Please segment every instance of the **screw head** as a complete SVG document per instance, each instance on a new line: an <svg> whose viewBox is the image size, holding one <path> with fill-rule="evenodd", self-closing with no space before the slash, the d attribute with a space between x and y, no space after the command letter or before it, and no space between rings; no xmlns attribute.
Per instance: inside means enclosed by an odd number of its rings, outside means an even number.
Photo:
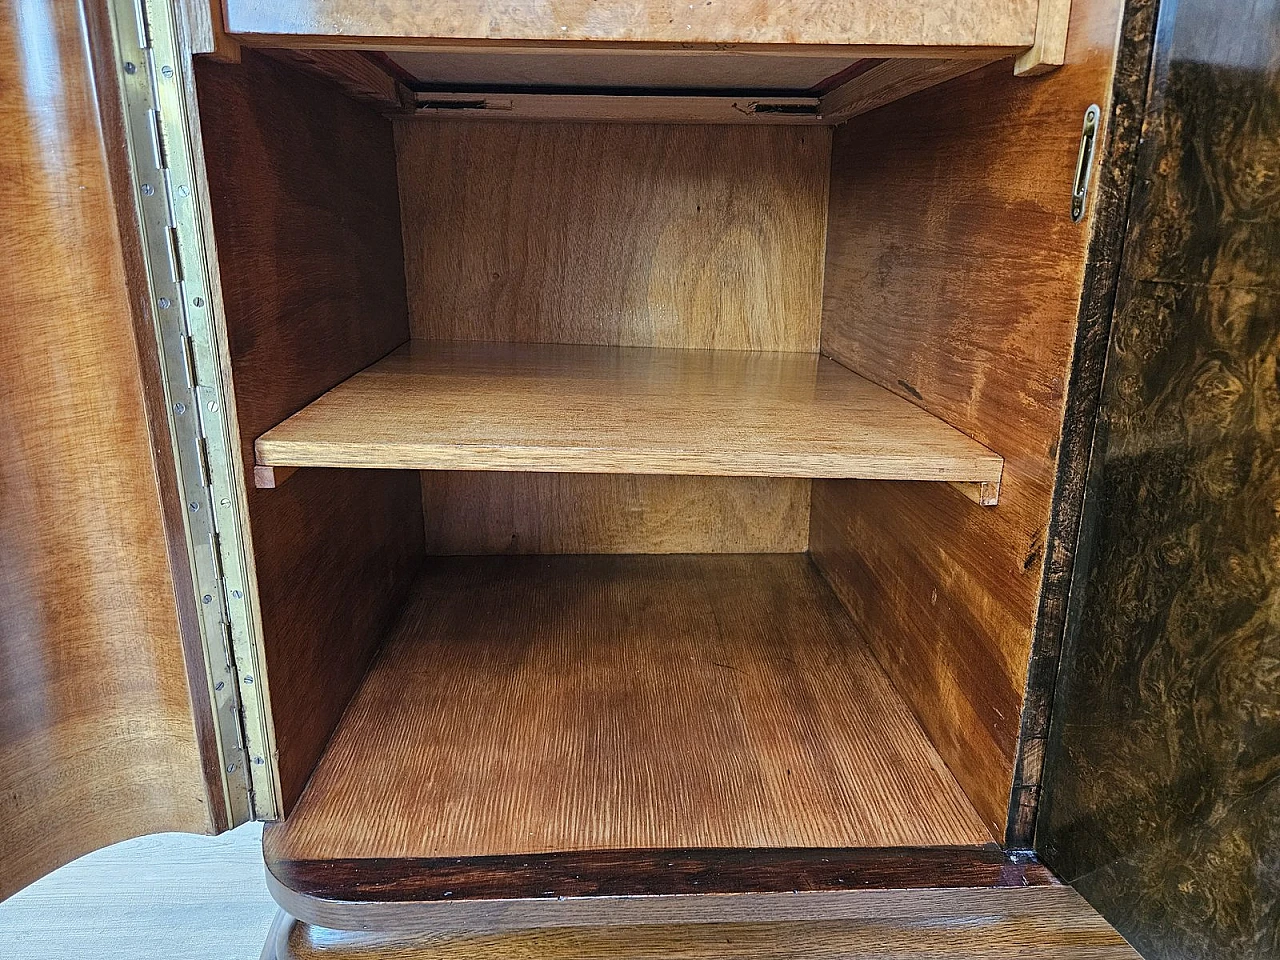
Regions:
<svg viewBox="0 0 1280 960"><path fill-rule="evenodd" d="M132 75L136 73L137 67L135 63L131 62L125 62L124 69L127 74Z"/></svg>
<svg viewBox="0 0 1280 960"><path fill-rule="evenodd" d="M188 197L190 192L188 187L185 185L178 185L176 193L177 191L178 196L184 198Z"/></svg>
<svg viewBox="0 0 1280 960"><path fill-rule="evenodd" d="M212 595L207 594L202 597L202 603L208 604L212 602Z"/></svg>
<svg viewBox="0 0 1280 960"><path fill-rule="evenodd" d="M190 510L193 512L198 512L200 506L198 502L193 501L189 505Z"/></svg>
<svg viewBox="0 0 1280 960"><path fill-rule="evenodd" d="M196 296L192 301L193 306L199 308L204 306L204 301L202 297Z"/></svg>
<svg viewBox="0 0 1280 960"><path fill-rule="evenodd" d="M170 79L173 77L174 73L172 66L166 65L162 67L161 72L165 79Z"/></svg>
<svg viewBox="0 0 1280 960"><path fill-rule="evenodd" d="M162 309L168 309L171 307L172 303L170 299L166 297L159 297L157 303L158 301L158 306Z"/></svg>
<svg viewBox="0 0 1280 960"><path fill-rule="evenodd" d="M146 196L150 196L154 195L155 191L153 186L149 183L144 183L141 188L141 192Z"/></svg>
<svg viewBox="0 0 1280 960"><path fill-rule="evenodd" d="M175 402L174 407L175 412L179 415L185 414L186 410L186 405L182 402Z"/></svg>

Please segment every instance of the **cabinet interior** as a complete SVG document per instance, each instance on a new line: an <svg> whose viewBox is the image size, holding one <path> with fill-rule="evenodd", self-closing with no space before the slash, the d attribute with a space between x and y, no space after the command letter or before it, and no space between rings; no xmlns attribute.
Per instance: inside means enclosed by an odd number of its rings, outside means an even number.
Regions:
<svg viewBox="0 0 1280 960"><path fill-rule="evenodd" d="M393 116L330 71L315 76L324 51L268 55L245 48L239 64L197 59L197 90L241 450L285 823L267 834L269 854L290 859L452 856L640 848L973 846L1003 840L1020 745L1021 717L1080 278L1082 236L1057 224L1069 184L1080 105L1027 95L1005 61L841 125L452 118L444 105ZM468 70L526 85L545 64L475 63L489 54L416 54L397 62L456 87ZM579 62L566 82L594 85L609 67ZM816 76L836 65L805 60L778 68ZM666 70L639 57L629 70Z"/></svg>

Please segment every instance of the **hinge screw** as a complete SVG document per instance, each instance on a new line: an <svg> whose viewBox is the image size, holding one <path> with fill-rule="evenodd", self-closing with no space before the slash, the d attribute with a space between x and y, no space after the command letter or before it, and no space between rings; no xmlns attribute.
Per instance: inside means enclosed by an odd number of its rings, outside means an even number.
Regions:
<svg viewBox="0 0 1280 960"><path fill-rule="evenodd" d="M166 65L162 67L161 72L165 79L172 79L174 72L172 66Z"/></svg>
<svg viewBox="0 0 1280 960"><path fill-rule="evenodd" d="M190 510L193 512L198 512L199 508L199 502L191 502L189 505Z"/></svg>
<svg viewBox="0 0 1280 960"><path fill-rule="evenodd" d="M227 772L231 773L235 771L236 767L235 763L232 763L227 766Z"/></svg>
<svg viewBox="0 0 1280 960"><path fill-rule="evenodd" d="M265 762L262 757L255 757L253 761L255 765L263 765Z"/></svg>
<svg viewBox="0 0 1280 960"><path fill-rule="evenodd" d="M141 192L146 196L150 196L154 195L154 187L148 183L144 183L141 188Z"/></svg>
<svg viewBox="0 0 1280 960"><path fill-rule="evenodd" d="M240 599L243 595L240 590L232 590L232 596L236 599Z"/></svg>
<svg viewBox="0 0 1280 960"><path fill-rule="evenodd" d="M221 681L218 681L215 686L215 692L219 692L223 690L225 686L225 682Z"/></svg>
<svg viewBox="0 0 1280 960"><path fill-rule="evenodd" d="M137 69L136 64L132 62L126 62L124 66L125 72L130 75L135 74Z"/></svg>
<svg viewBox="0 0 1280 960"><path fill-rule="evenodd" d="M160 297L157 302L161 309L169 309L172 304L168 297Z"/></svg>
<svg viewBox="0 0 1280 960"><path fill-rule="evenodd" d="M204 302L202 297L198 296L193 299L192 303L195 307L199 308L204 306Z"/></svg>
<svg viewBox="0 0 1280 960"><path fill-rule="evenodd" d="M177 193L179 197L185 198L189 196L189 188L185 185L180 185L177 189Z"/></svg>
<svg viewBox="0 0 1280 960"><path fill-rule="evenodd" d="M202 597L203 603L208 604L212 602L212 596L207 594Z"/></svg>
<svg viewBox="0 0 1280 960"><path fill-rule="evenodd" d="M174 406L175 412L179 415L185 414L186 410L186 405L182 402L176 402Z"/></svg>
<svg viewBox="0 0 1280 960"><path fill-rule="evenodd" d="M245 676L243 679L246 684L253 684L253 676Z"/></svg>
<svg viewBox="0 0 1280 960"><path fill-rule="evenodd" d="M219 408L217 401L210 401L208 405L209 411L216 413Z"/></svg>

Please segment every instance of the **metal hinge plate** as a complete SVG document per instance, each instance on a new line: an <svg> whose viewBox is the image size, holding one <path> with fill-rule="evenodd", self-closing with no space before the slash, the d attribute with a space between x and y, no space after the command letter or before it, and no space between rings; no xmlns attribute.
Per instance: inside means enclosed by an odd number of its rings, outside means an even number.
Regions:
<svg viewBox="0 0 1280 960"><path fill-rule="evenodd" d="M193 114L188 107L189 62L181 61L176 19L168 0L110 0L116 66L124 102L134 194L141 226L170 430L184 505L185 530L194 584L223 780L223 797L230 825L278 816L278 781L259 635L260 629L246 547L242 464L227 400L230 391L224 363L225 343L216 324L203 208L205 184L192 147Z"/></svg>

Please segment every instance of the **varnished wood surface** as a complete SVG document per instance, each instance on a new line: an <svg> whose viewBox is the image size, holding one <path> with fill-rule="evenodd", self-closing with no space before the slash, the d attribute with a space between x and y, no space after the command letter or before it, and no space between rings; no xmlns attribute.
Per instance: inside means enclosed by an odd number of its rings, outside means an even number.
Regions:
<svg viewBox="0 0 1280 960"><path fill-rule="evenodd" d="M403 342L409 336L402 272L392 134L387 121L330 85L246 49L242 64L196 63L204 144L240 433L248 484L250 528L284 807L295 801L383 633L394 621L423 549L419 483L412 474L306 470L276 489L254 489L252 441L264 431Z"/></svg>
<svg viewBox="0 0 1280 960"><path fill-rule="evenodd" d="M392 60L426 88L444 89L481 85L501 87L675 89L685 91L741 90L794 92L809 90L849 67L854 58L846 54L825 56L768 54L753 50L716 52L682 49L620 48L578 44L554 46L530 45L489 48L457 45L392 53Z"/></svg>
<svg viewBox="0 0 1280 960"><path fill-rule="evenodd" d="M1280 774L1280 637L1275 620L1280 581L1275 552L1280 536L1276 372L1280 359L1280 199L1274 178L1280 159L1280 5L1272 0L1227 4L1185 0L1161 5L1151 85L1107 371L1090 494L1090 565L1078 570L1072 599L1080 598L1063 660L1037 845L1147 956L1255 960L1280 956Z"/></svg>
<svg viewBox="0 0 1280 960"><path fill-rule="evenodd" d="M970 844L990 842L987 833L849 624L839 604L802 555L722 556L682 557L452 558L432 561L292 815L265 831L267 861L476 856L556 851L644 848Z"/></svg>
<svg viewBox="0 0 1280 960"><path fill-rule="evenodd" d="M257 461L268 466L299 466L811 477L822 476L971 481L1000 479L1001 459L941 421L826 358L802 354L415 341L347 381L261 437L256 444Z"/></svg>
<svg viewBox="0 0 1280 960"><path fill-rule="evenodd" d="M389 114L410 111L411 94L395 76L373 55L359 51L296 49L274 49L266 51L269 55L297 70L330 80L341 88L348 96Z"/></svg>
<svg viewBox="0 0 1280 960"><path fill-rule="evenodd" d="M869 901L861 916L847 919L824 918L800 922L780 922L765 909L736 923L656 923L606 927L565 927L448 935L342 931L299 923L282 913L262 954L265 960L520 960L531 957L553 960L839 960L852 957L874 957L886 960L1013 960L1033 956L1047 960L1137 960L1137 955L1078 894L1066 887L957 891L918 890L858 895Z"/></svg>
<svg viewBox="0 0 1280 960"><path fill-rule="evenodd" d="M592 124L506 124L404 121L396 124L408 297L413 337L421 339L546 342L733 349L816 351L819 335L830 132L814 129Z"/></svg>
<svg viewBox="0 0 1280 960"><path fill-rule="evenodd" d="M1096 198L1091 198L1085 222L1073 225L1065 186L1072 182L1084 112L1090 104L1109 102L1121 6L1116 0L1075 0L1066 66L1042 78L1013 80L999 63L839 127L834 140L822 350L979 440L1006 460L999 507L984 510L946 486L823 482L813 485L811 549L965 790L993 830L1006 826L1047 543L1070 549L1074 530L1055 527L1054 487Z"/></svg>
<svg viewBox="0 0 1280 960"><path fill-rule="evenodd" d="M415 336L464 340L525 341L815 351L818 343L829 137L825 131L551 124L517 125L415 120L396 124L409 305ZM496 539L541 543L547 552L717 552L738 547L789 552L808 532L789 532L800 494L794 483L513 474L479 479L463 501L458 484L444 475L424 479L424 490L453 491L445 504L426 493L428 535L462 553L496 552ZM807 527L807 483L800 521Z"/></svg>
<svg viewBox="0 0 1280 960"><path fill-rule="evenodd" d="M959 77L984 65L982 61L970 59L904 59L885 59L875 63L824 95L820 103L820 113L825 123L842 124L854 117L882 107L891 102Z"/></svg>
<svg viewBox="0 0 1280 960"><path fill-rule="evenodd" d="M227 30L246 41L275 39L300 43L304 38L395 41L468 40L620 41L681 44L896 45L912 47L1029 47L1035 38L1036 0L936 0L927 4L888 0L867 0L854 4L833 0L782 0L770 4L690 3L669 0L629 3L566 0L551 5L535 0L501 3L490 0L453 0L425 5L413 0L394 0L374 5L355 0L227 0Z"/></svg>
<svg viewBox="0 0 1280 960"><path fill-rule="evenodd" d="M124 149L115 128L105 140L96 102L92 44L79 3L6 4L0 12L0 243L0 516L0 898L88 850L154 829L207 831L212 824L185 666L132 318L108 164L108 150Z"/></svg>
<svg viewBox="0 0 1280 960"><path fill-rule="evenodd" d="M321 899L356 911L362 905L476 901L480 909L498 900L561 900L571 898L697 897L746 894L807 893L866 890L951 889L1036 886L1057 883L1049 871L1031 857L1007 854L992 844L984 847L802 848L618 850L457 858L394 858L270 861L273 889L286 888L289 896ZM315 903L306 915L311 922L327 922L313 915L326 905Z"/></svg>
<svg viewBox="0 0 1280 960"><path fill-rule="evenodd" d="M770 553L803 552L808 548L809 481L791 478L733 478L650 475L528 474L501 472L425 471L421 474L427 553L445 555L522 554L715 553Z"/></svg>

